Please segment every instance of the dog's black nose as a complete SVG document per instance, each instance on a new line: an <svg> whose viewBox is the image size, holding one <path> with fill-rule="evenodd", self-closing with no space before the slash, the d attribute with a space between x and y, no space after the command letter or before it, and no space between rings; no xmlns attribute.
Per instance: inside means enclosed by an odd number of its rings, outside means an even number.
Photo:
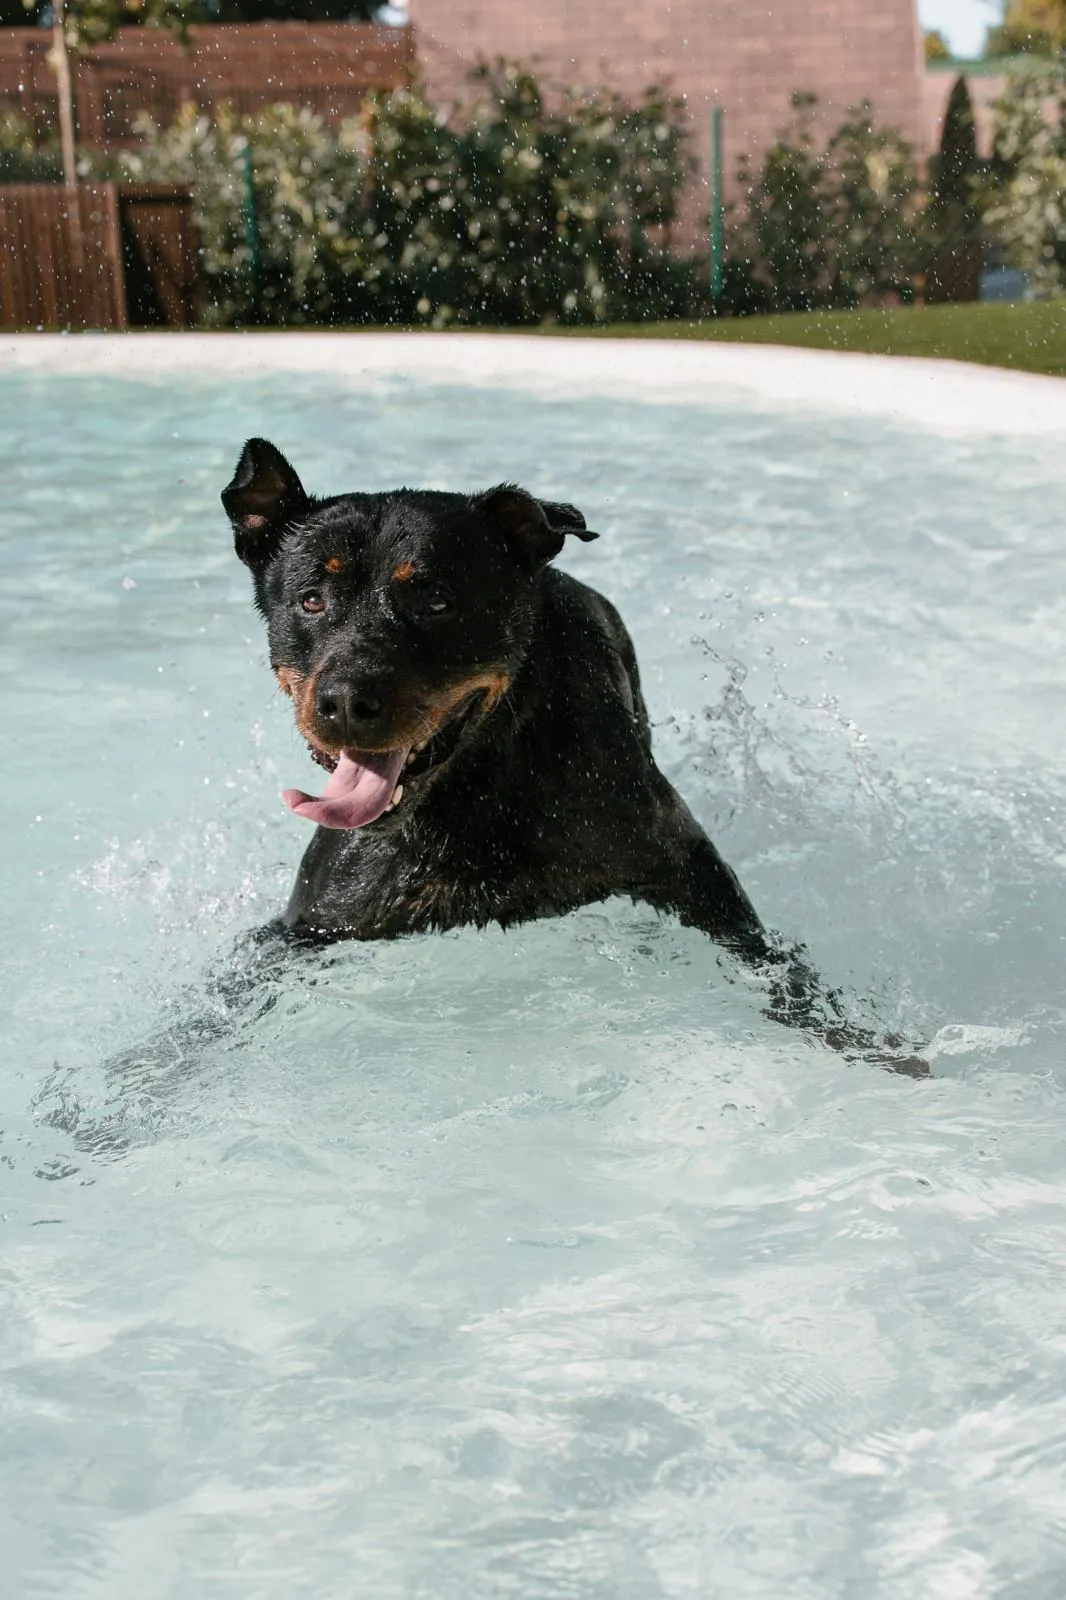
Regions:
<svg viewBox="0 0 1066 1600"><path fill-rule="evenodd" d="M371 677L343 680L333 679L320 682L316 697L316 709L319 721L340 743L357 743L359 735L367 733L382 713L385 703L385 690L381 682Z"/></svg>

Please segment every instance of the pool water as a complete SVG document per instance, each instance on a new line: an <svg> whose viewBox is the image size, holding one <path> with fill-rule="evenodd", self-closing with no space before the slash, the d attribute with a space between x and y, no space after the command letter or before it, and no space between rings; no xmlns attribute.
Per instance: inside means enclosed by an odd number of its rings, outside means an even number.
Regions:
<svg viewBox="0 0 1066 1600"><path fill-rule="evenodd" d="M1057 1600L1066 1583L1066 839L1066 455L1059 440L962 435L734 398L688 405L307 375L124 380L9 371L0 384L6 477L2 543L5 839L0 900L6 1063L0 1076L0 1550L11 1597L402 1597L406 1600L1005 1596ZM638 646L659 757L773 926L802 939L857 1010L929 1043L930 1083L849 1064L761 1016L761 989L700 936L621 901L515 931L470 931L304 957L268 981L273 1003L173 1058L130 1049L194 1012L239 934L278 913L308 834L278 796L315 775L267 667L264 637L217 501L245 435L273 437L313 489L486 486L503 478L579 504L603 538L562 558L620 605Z"/></svg>

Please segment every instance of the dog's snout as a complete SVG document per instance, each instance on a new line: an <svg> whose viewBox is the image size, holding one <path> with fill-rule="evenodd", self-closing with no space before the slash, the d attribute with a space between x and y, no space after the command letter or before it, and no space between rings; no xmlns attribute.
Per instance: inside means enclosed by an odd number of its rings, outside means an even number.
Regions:
<svg viewBox="0 0 1066 1600"><path fill-rule="evenodd" d="M371 733L384 710L387 698L387 688L381 676L366 673L344 679L333 677L319 682L316 698L316 711L320 724L340 743L357 743L359 736Z"/></svg>

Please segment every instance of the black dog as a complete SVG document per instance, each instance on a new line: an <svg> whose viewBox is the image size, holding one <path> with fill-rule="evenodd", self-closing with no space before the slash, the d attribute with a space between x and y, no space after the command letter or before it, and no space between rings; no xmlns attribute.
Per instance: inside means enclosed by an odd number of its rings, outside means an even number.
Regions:
<svg viewBox="0 0 1066 1600"><path fill-rule="evenodd" d="M319 824L306 852L283 923L300 940L375 938L494 921L506 926L622 894L674 914L754 965L770 966L771 1016L815 1030L838 1049L870 1049L874 1036L845 1024L835 997L822 992L800 953L770 939L734 874L655 763L633 646L617 611L601 595L549 564L569 536L594 540L581 512L505 485L474 495L421 491L311 497L274 445L250 440L221 499L234 529L237 554L253 573L256 602L267 621L271 663L314 759L331 773L321 799L290 789L284 798L295 813Z"/></svg>

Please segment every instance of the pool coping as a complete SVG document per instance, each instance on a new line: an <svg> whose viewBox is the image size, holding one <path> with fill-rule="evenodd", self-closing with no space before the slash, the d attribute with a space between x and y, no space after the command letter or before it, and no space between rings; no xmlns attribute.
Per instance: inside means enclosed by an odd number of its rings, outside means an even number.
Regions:
<svg viewBox="0 0 1066 1600"><path fill-rule="evenodd" d="M229 331L208 333L18 334L0 335L0 372L33 371L156 382L176 374L246 380L272 372L328 374L332 379L367 384L407 379L471 388L518 387L543 398L606 396L655 404L753 400L788 409L877 417L943 434L1066 437L1066 381L1060 378L937 359L694 340L558 339L526 334L371 332Z"/></svg>

